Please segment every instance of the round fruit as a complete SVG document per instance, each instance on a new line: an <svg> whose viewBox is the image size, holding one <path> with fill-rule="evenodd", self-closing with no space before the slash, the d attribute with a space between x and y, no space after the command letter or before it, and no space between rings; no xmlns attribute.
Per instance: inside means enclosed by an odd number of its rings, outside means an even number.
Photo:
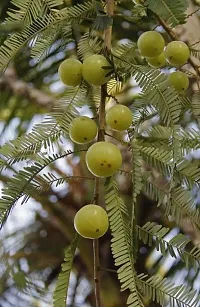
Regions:
<svg viewBox="0 0 200 307"><path fill-rule="evenodd" d="M90 56L85 59L83 63L82 74L84 79L90 84L99 86L107 82L110 78L111 77L106 77L109 71L109 69L105 69L101 67L106 66L110 66L109 62L107 60L104 56L95 54L91 56Z"/></svg>
<svg viewBox="0 0 200 307"><path fill-rule="evenodd" d="M146 58L147 61L149 65L156 68L160 68L165 66L166 62L166 58L164 52L161 53L161 54L156 57L150 58Z"/></svg>
<svg viewBox="0 0 200 307"><path fill-rule="evenodd" d="M119 131L125 130L129 128L132 122L132 113L129 108L123 105L118 104L110 108L106 114L106 122L108 126L114 130Z"/></svg>
<svg viewBox="0 0 200 307"><path fill-rule="evenodd" d="M165 44L165 42L163 36L159 33L155 31L146 31L148 32L144 32L139 38L137 43L138 47L138 48L143 56L148 57L154 57L159 55L163 52Z"/></svg>
<svg viewBox="0 0 200 307"><path fill-rule="evenodd" d="M185 91L188 88L189 84L189 79L185 73L178 71L171 73L168 78L168 80L169 84L175 88L177 92L181 93Z"/></svg>
<svg viewBox="0 0 200 307"><path fill-rule="evenodd" d="M101 141L103 142L98 142L92 145L88 150L86 154L86 163L89 170L92 174L98 177L108 177L113 175L120 167L122 163L122 156L120 151L114 144L107 142L105 142Z"/></svg>
<svg viewBox="0 0 200 307"><path fill-rule="evenodd" d="M76 86L81 83L82 79L82 64L79 60L72 58L68 59L67 59L62 62L59 67L58 72L60 79L63 83L69 86Z"/></svg>
<svg viewBox="0 0 200 307"><path fill-rule="evenodd" d="M97 133L97 126L95 122L90 118L86 116L82 116L75 118L71 123L69 127L69 133L70 139L74 142L78 144L85 144L91 142L95 137Z"/></svg>
<svg viewBox="0 0 200 307"><path fill-rule="evenodd" d="M169 43L166 48L165 53L167 60L171 65L176 66L181 66L185 64L187 62L190 55L190 52L188 47L184 42L178 41L173 41Z"/></svg>
<svg viewBox="0 0 200 307"><path fill-rule="evenodd" d="M89 204L81 208L76 214L74 220L74 226L76 230L82 237L92 239L96 239L101 237L105 234L108 229L109 224L108 221L108 216L105 210L101 207L93 204Z"/></svg>

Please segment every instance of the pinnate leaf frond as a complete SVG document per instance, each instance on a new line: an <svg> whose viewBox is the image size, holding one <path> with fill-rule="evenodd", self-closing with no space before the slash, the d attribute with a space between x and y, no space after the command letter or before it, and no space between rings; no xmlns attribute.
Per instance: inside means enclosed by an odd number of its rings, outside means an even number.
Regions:
<svg viewBox="0 0 200 307"><path fill-rule="evenodd" d="M173 218L178 225L183 218L188 218L193 225L195 229L199 229L200 221L200 212L196 205L191 193L191 191L186 190L182 187L177 187L170 190L170 186L169 182L162 183L160 184L158 180L150 180L144 177L145 181L143 187L143 192L148 195L152 199L158 201L158 206L162 206L166 216L174 217Z"/></svg>
<svg viewBox="0 0 200 307"><path fill-rule="evenodd" d="M94 37L88 32L86 32L81 38L78 44L78 48L77 52L79 57L83 60L89 56L90 56L96 53L99 53L102 48L103 43L99 38L98 36Z"/></svg>
<svg viewBox="0 0 200 307"><path fill-rule="evenodd" d="M24 30L19 33L15 33L6 39L4 43L0 47L0 71L3 70L16 55L20 49L30 42L34 43L38 40L40 36L45 30L57 27L61 27L64 25L75 23L80 23L81 18L85 17L94 13L93 1L88 1L83 4L79 4L75 6L68 8L60 10L61 11L52 10L47 14L34 20L30 25L25 26Z"/></svg>
<svg viewBox="0 0 200 307"><path fill-rule="evenodd" d="M162 19L167 22L170 26L174 27L178 25L178 24L182 24L185 23L186 17L186 10L188 6L188 1L184 0L178 0L175 2L172 0L145 0L145 5Z"/></svg>
<svg viewBox="0 0 200 307"><path fill-rule="evenodd" d="M79 87L71 89L68 89L58 105L56 105L51 113L46 116L42 123L35 125L30 133L26 135L20 137L15 140L5 144L0 150L0 154L3 156L0 162L0 168L2 169L8 165L12 165L16 162L22 161L28 159L34 158L34 155L41 150L42 146L46 149L53 146L54 142L58 142L59 138L62 136L68 136L69 125L74 118L79 115L77 108L82 106L85 102L85 89Z"/></svg>
<svg viewBox="0 0 200 307"><path fill-rule="evenodd" d="M65 255L60 274L59 274L56 286L53 297L53 307L66 307L67 299L68 288L69 286L70 274L72 269L73 261L75 254L77 246L78 240L78 236L76 235L70 245L65 251Z"/></svg>
<svg viewBox="0 0 200 307"><path fill-rule="evenodd" d="M167 297L169 300L170 307L174 307L178 306L183 307L199 307L200 295L198 295L197 290L190 290L187 286L183 285L177 286L173 283L165 278L164 280L158 276L154 276L150 277L142 273L142 274L138 275L138 286L143 293L145 296L145 294L154 301L164 307Z"/></svg>
<svg viewBox="0 0 200 307"><path fill-rule="evenodd" d="M131 223L132 243L132 249L135 253L135 257L136 257L137 251L137 245L136 226L136 218L135 214L137 203L137 197L140 193L142 189L142 178L141 174L142 168L142 159L141 155L140 148L134 140L131 142L132 160L132 202Z"/></svg>
<svg viewBox="0 0 200 307"><path fill-rule="evenodd" d="M105 199L106 203L106 207L108 214L112 237L111 246L112 251L116 266L119 267L118 272L118 278L121 284L121 290L123 291L127 289L131 292L128 298L127 305L134 307L144 307L139 294L138 291L135 278L136 278L136 273L134 268L134 264L135 260L133 256L133 252L130 246L131 241L130 228L130 223L127 222L128 217L128 213L127 208L124 203L122 199L118 196L118 189L116 183L110 179L110 182L106 186L106 194Z"/></svg>
<svg viewBox="0 0 200 307"><path fill-rule="evenodd" d="M32 187L37 188L40 183L40 178L37 179L37 175L46 167L57 160L65 157L73 153L71 150L59 154L55 154L51 156L37 155L37 161L31 166L25 167L13 176L8 182L6 186L2 190L2 196L0 200L0 227L2 227L9 215L9 214L18 200L23 197L21 204L27 202L31 195L31 191Z"/></svg>
<svg viewBox="0 0 200 307"><path fill-rule="evenodd" d="M168 86L167 82L167 76L160 72L160 70L153 69L146 66L136 65L132 64L125 60L117 57L116 63L116 67L118 67L119 71L121 70L127 78L134 77L136 81L143 91L143 100L150 105L155 106L163 122L168 126L173 126L179 119L181 111L181 104L180 99L177 93L173 88Z"/></svg>
<svg viewBox="0 0 200 307"><path fill-rule="evenodd" d="M198 91L196 91L193 96L192 99L192 103L191 101L192 106L192 110L194 115L196 118L200 118L200 92Z"/></svg>
<svg viewBox="0 0 200 307"><path fill-rule="evenodd" d="M165 237L170 231L170 229L157 224L153 222L147 222L143 227L137 225L137 231L139 238L144 242L142 243L147 244L150 246L155 246L157 250L161 252L163 256L166 256L168 252L174 258L180 257L182 261L186 263L186 267L193 266L197 270L199 266L200 262L200 250L198 246L194 246L193 248L188 250L187 246L192 241L187 237L180 233L173 237L171 240L167 241Z"/></svg>

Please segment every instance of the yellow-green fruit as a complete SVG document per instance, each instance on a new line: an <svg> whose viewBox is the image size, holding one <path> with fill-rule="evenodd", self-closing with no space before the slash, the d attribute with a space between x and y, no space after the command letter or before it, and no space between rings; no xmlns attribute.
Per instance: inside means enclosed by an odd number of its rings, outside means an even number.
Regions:
<svg viewBox="0 0 200 307"><path fill-rule="evenodd" d="M138 47L138 48L143 56L148 57L154 57L159 55L163 52L165 44L165 42L163 36L159 33L155 31L146 31L148 32L144 32L139 38L137 43Z"/></svg>
<svg viewBox="0 0 200 307"><path fill-rule="evenodd" d="M107 177L111 176L118 171L121 166L122 162L122 156L120 151L117 147L117 146L111 143L101 141L103 142L98 142L92 145L88 150L86 154L86 163L89 170L92 174L98 177Z"/></svg>
<svg viewBox="0 0 200 307"><path fill-rule="evenodd" d="M171 73L168 78L168 80L169 84L175 88L177 92L182 93L188 88L189 84L189 79L186 74L180 71L176 71L176 72Z"/></svg>
<svg viewBox="0 0 200 307"><path fill-rule="evenodd" d="M101 207L93 204L89 204L81 208L76 214L74 220L74 226L76 230L82 237L92 239L96 239L101 237L105 234L108 229L109 224L108 220L108 216L105 210Z"/></svg>
<svg viewBox="0 0 200 307"><path fill-rule="evenodd" d="M84 79L90 84L99 86L107 82L111 78L105 76L108 74L109 70L107 69L102 68L102 67L107 66L107 67L111 65L109 63L107 60L104 56L95 54L94 55L87 57L83 62L82 74Z"/></svg>
<svg viewBox="0 0 200 307"><path fill-rule="evenodd" d="M169 43L166 48L165 53L167 60L170 64L177 67L180 66L184 65L188 60L190 55L190 52L188 47L184 42L178 41L173 41Z"/></svg>
<svg viewBox="0 0 200 307"><path fill-rule="evenodd" d="M132 122L132 113L129 108L123 105L118 104L110 108L106 114L106 122L108 126L114 130L118 131L122 131L128 129L130 126Z"/></svg>
<svg viewBox="0 0 200 307"><path fill-rule="evenodd" d="M156 57L150 58L146 58L147 61L150 66L157 68L161 68L165 66L166 64L166 58L164 52L161 53L161 54Z"/></svg>
<svg viewBox="0 0 200 307"><path fill-rule="evenodd" d="M82 80L82 64L79 60L72 58L68 59L67 59L62 62L59 67L58 72L60 79L63 83L69 86L76 86L80 84Z"/></svg>
<svg viewBox="0 0 200 307"><path fill-rule="evenodd" d="M96 137L97 131L97 126L95 122L90 118L86 116L82 116L75 118L71 123L69 127L69 133L70 139L74 142L78 144L85 144L90 142Z"/></svg>

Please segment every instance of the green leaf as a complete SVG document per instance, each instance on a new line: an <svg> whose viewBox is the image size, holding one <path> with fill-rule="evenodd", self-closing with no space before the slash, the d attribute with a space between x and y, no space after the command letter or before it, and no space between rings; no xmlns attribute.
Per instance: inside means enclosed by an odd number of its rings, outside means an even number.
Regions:
<svg viewBox="0 0 200 307"><path fill-rule="evenodd" d="M77 108L81 106L85 103L85 88L76 87L75 88L69 89L61 100L60 103L56 105L51 113L46 116L42 123L36 124L33 128L31 133L24 135L9 143L7 143L0 149L0 153L3 157L0 161L0 169L26 159L34 159L34 155L42 149L43 145L45 149L51 147L53 150L53 143L58 142L61 136L68 136L68 132L69 126L71 122L74 118L78 116Z"/></svg>
<svg viewBox="0 0 200 307"><path fill-rule="evenodd" d="M67 45L66 44L72 40L72 30L71 26L67 26L66 25L64 34L63 35L62 28L57 26L56 27L48 29L47 29L43 32L41 34L37 40L36 41L34 45L31 49L31 56L38 59L38 61L42 61L43 60L56 48L58 52L62 48Z"/></svg>
<svg viewBox="0 0 200 307"><path fill-rule="evenodd" d="M134 140L131 142L132 160L132 199L131 226L132 240L131 247L134 252L136 257L137 253L137 249L138 243L137 245L136 226L136 215L137 197L140 193L142 189L142 174L141 176L142 168L142 159L141 155L140 148Z"/></svg>
<svg viewBox="0 0 200 307"><path fill-rule="evenodd" d="M196 118L200 118L200 92L198 91L196 91L193 96L192 99L192 109L193 113Z"/></svg>
<svg viewBox="0 0 200 307"><path fill-rule="evenodd" d="M181 111L182 106L178 95L174 88L168 86L167 76L162 73L157 69L153 69L146 66L139 65L135 65L130 63L123 58L116 57L113 57L118 59L115 62L116 67L123 75L124 73L125 78L129 78L133 76L138 84L143 90L143 94L142 98L147 104L155 106L163 122L168 126L173 126L179 119Z"/></svg>
<svg viewBox="0 0 200 307"><path fill-rule="evenodd" d="M112 52L113 56L115 56L119 58L126 59L126 61L131 62L129 63L137 64L137 60L136 59L137 55L135 51L136 51L137 47L137 44L133 42L129 42L125 44L120 44L112 48Z"/></svg>
<svg viewBox="0 0 200 307"><path fill-rule="evenodd" d="M191 244L191 240L186 236L180 233L175 236L169 241L166 240L165 237L170 231L170 229L157 224L153 222L147 222L143 227L137 225L137 232L139 239L150 246L156 246L156 249L162 253L164 257L167 255L167 251L172 257L177 258L178 255L184 263L185 262L187 268L192 265L197 271L200 263L200 250L198 246L194 246L191 250L186 247Z"/></svg>
<svg viewBox="0 0 200 307"><path fill-rule="evenodd" d="M74 182L82 180L93 180L95 179L91 177L79 176L73 176L69 175L58 177L53 173L47 172L49 173L44 173L36 178L35 177L34 184L34 188L38 191L36 192L40 194L50 189L50 188L54 183L56 187L63 184L64 183L69 183L74 181ZM32 187L31 188L32 190Z"/></svg>
<svg viewBox="0 0 200 307"><path fill-rule="evenodd" d="M12 4L17 8L15 9L9 9L7 13L9 17L7 18L6 23L7 24L11 23L15 21L19 21L23 22L25 26L29 25L40 16L41 17L44 13L45 15L46 5L46 1L40 0L23 0L25 1L17 0L12 0Z"/></svg>
<svg viewBox="0 0 200 307"><path fill-rule="evenodd" d="M0 47L0 71L3 70L16 55L20 49L30 42L34 45L40 37L41 34L46 30L54 29L56 27L60 28L64 25L71 25L74 23L80 23L81 19L91 15L94 13L94 9L93 2L88 1L83 4L79 4L72 7L59 10L51 9L50 13L42 14L34 20L31 24L27 24L23 31L19 33L15 33L8 37ZM35 2L34 0L30 2ZM37 9L40 10L40 8Z"/></svg>
<svg viewBox="0 0 200 307"><path fill-rule="evenodd" d="M176 187L170 189L170 183L166 181L160 183L160 177L158 180L148 181L151 179L143 177L145 181L143 187L144 193L148 195L152 199L158 201L158 206L162 205L162 207L166 215L167 216L174 219L178 225L183 218L188 218L188 219L195 229L199 230L200 220L200 210L196 206L194 199L193 199L191 191L185 190L182 186Z"/></svg>
<svg viewBox="0 0 200 307"><path fill-rule="evenodd" d="M53 307L66 307L67 299L68 288L69 286L70 274L72 269L73 261L75 254L77 246L78 240L78 235L76 235L71 244L65 251L65 255L64 260L60 274L59 274L56 286L53 297Z"/></svg>
<svg viewBox="0 0 200 307"><path fill-rule="evenodd" d="M105 197L106 207L108 214L112 237L111 244L112 253L115 261L115 265L120 268L118 268L117 272L121 285L121 290L123 291L129 288L130 294L128 298L127 305L133 307L144 307L139 294L138 291L135 279L136 278L136 274L134 266L134 258L133 251L131 247L131 243L130 221L128 223L128 212L123 200L119 197L118 193L118 189L116 184L111 178L106 186L106 193Z"/></svg>
<svg viewBox="0 0 200 307"><path fill-rule="evenodd" d="M174 2L174 0L146 0L145 2L145 6L146 6L152 11L157 14L157 15L171 26L174 27L178 25L178 24L182 24L185 23L186 19L186 10L188 6L188 1L186 0L178 0Z"/></svg>
<svg viewBox="0 0 200 307"><path fill-rule="evenodd" d="M97 15L97 16L94 21L92 27L94 29L100 31L102 31L109 27L111 24L112 26L112 18L106 15Z"/></svg>
<svg viewBox="0 0 200 307"><path fill-rule="evenodd" d="M24 273L25 272L20 271L14 274L13 275L13 279L15 283L15 284L19 289L23 289L27 286L27 282L26 277Z"/></svg>
<svg viewBox="0 0 200 307"><path fill-rule="evenodd" d="M101 51L103 44L103 43L99 38L98 36L94 37L88 32L86 32L81 38L78 44L78 48L77 52L79 57L83 60L89 56L95 54L93 53L97 53L97 54Z"/></svg>
<svg viewBox="0 0 200 307"><path fill-rule="evenodd" d="M158 276L154 276L150 277L142 273L142 274L138 275L138 285L144 295L147 295L148 297L162 306L164 306L167 296L169 299L169 306L172 307L180 306L183 307L185 306L190 307L197 307L199 306L200 296L197 291L198 290L192 290L187 287L188 286L183 285L177 286L170 281L166 279L167 278L163 279Z"/></svg>
<svg viewBox="0 0 200 307"><path fill-rule="evenodd" d="M13 176L7 184L2 190L2 196L0 200L0 226L1 228L7 219L9 214L18 200L23 196L22 204L28 201L28 200L32 194L31 188L36 188L40 187L40 178L37 179L37 175L47 166L57 160L65 157L73 153L71 150L59 154L55 154L51 156L47 155L47 156L40 154L34 158L38 160L33 165L29 167L25 167Z"/></svg>

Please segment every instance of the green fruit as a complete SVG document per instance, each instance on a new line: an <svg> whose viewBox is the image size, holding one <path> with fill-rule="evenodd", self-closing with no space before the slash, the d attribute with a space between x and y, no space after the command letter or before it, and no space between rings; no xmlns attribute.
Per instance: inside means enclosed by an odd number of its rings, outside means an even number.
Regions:
<svg viewBox="0 0 200 307"><path fill-rule="evenodd" d="M79 60L72 58L68 59L67 59L62 62L59 67L58 72L60 79L63 83L69 86L76 86L80 84L82 80L82 64Z"/></svg>
<svg viewBox="0 0 200 307"><path fill-rule="evenodd" d="M139 38L137 43L138 47L138 48L143 56L148 57L154 57L159 55L163 52L165 44L165 42L163 36L159 33L155 31L146 31L148 32L144 32Z"/></svg>
<svg viewBox="0 0 200 307"><path fill-rule="evenodd" d="M178 71L171 73L168 78L168 81L170 85L174 87L177 92L182 93L188 88L189 84L189 79L185 73Z"/></svg>
<svg viewBox="0 0 200 307"><path fill-rule="evenodd" d="M74 142L78 144L85 144L90 142L96 137L97 131L97 126L95 122L90 118L85 116L82 116L75 118L71 123L69 127L69 133L70 139Z"/></svg>
<svg viewBox="0 0 200 307"><path fill-rule="evenodd" d="M81 208L76 214L74 220L74 226L76 230L82 237L92 239L96 239L101 237L105 234L108 229L109 224L108 220L108 216L105 210L101 207L93 204L89 204Z"/></svg>
<svg viewBox="0 0 200 307"><path fill-rule="evenodd" d="M83 63L82 74L84 79L90 84L99 86L109 81L110 77L106 77L106 76L110 70L108 69L104 69L101 67L106 66L110 66L109 62L107 60L104 56L95 54L91 56L90 56L85 59Z"/></svg>
<svg viewBox="0 0 200 307"><path fill-rule="evenodd" d="M165 54L163 51L161 54L156 57L150 58L146 58L147 61L149 65L156 68L160 68L165 66L166 64L166 59Z"/></svg>
<svg viewBox="0 0 200 307"><path fill-rule="evenodd" d="M177 66L181 66L185 64L188 60L190 55L190 52L188 47L184 42L178 41L173 41L169 43L166 48L165 53L167 60L170 64L177 67Z"/></svg>
<svg viewBox="0 0 200 307"><path fill-rule="evenodd" d="M109 109L108 112L106 114L106 122L108 126L114 130L118 131L122 131L128 129L130 126L132 122L132 113L129 108L123 105L118 104Z"/></svg>
<svg viewBox="0 0 200 307"><path fill-rule="evenodd" d="M105 234L108 229L109 224L108 220L108 216L105 210L101 207L93 204L89 204L81 208L76 214L74 220L74 226L77 232L83 237L91 239L96 239L101 237Z"/></svg>
<svg viewBox="0 0 200 307"><path fill-rule="evenodd" d="M92 174L98 177L107 177L111 176L118 171L121 166L122 162L122 156L120 150L114 144L107 142L98 142L94 144L88 149L88 150L86 154L86 163L89 170Z"/></svg>

